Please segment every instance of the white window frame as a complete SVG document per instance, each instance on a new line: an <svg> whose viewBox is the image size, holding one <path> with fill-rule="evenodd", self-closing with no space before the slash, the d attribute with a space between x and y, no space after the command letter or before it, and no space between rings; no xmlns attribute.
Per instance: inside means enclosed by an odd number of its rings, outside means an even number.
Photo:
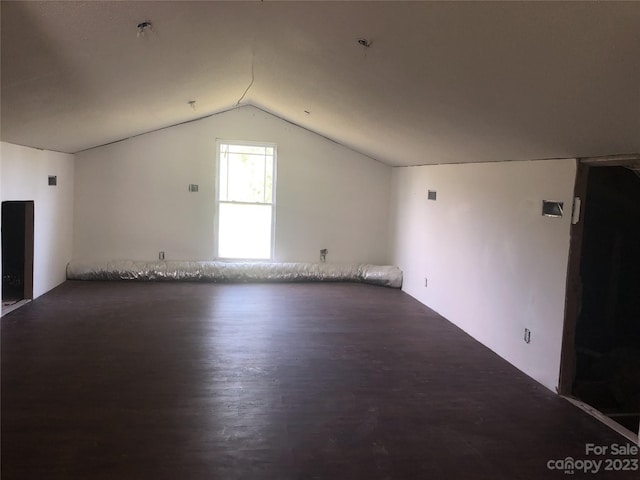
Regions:
<svg viewBox="0 0 640 480"><path fill-rule="evenodd" d="M269 142L243 141L233 140L216 139L216 164L214 188L215 194L214 229L214 259L232 262L252 261L259 262L267 262L275 260L275 237L276 215L277 168L277 144ZM273 148L272 196L271 207L271 223L270 254L269 259L241 258L228 258L219 256L219 216L220 204L224 203L254 205L270 205L263 202L229 202L220 200L220 177L221 155L221 145L254 146Z"/></svg>

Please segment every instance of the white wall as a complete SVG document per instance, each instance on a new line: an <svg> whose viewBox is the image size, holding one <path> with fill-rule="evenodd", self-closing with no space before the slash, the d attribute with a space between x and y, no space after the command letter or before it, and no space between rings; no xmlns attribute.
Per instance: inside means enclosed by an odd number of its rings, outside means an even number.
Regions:
<svg viewBox="0 0 640 480"><path fill-rule="evenodd" d="M394 169L392 179L392 261L404 270L404 290L441 314L520 369L552 390L558 385L565 298L565 286L568 255L571 208L576 169L576 161L564 160L425 166ZM562 219L541 216L542 199L564 201L565 215ZM437 190L437 201L427 201L427 189ZM523 341L524 328L532 330L530 345ZM425 276L429 284L425 289Z"/></svg>
<svg viewBox="0 0 640 480"><path fill-rule="evenodd" d="M151 133L76 154L74 259L104 259L127 258L146 260L156 259L159 251L165 251L167 259L207 260L214 257L214 198L216 139L273 142L277 144L277 199L275 257L276 261L319 261L319 249L328 248L328 262L355 262L388 263L388 203L390 192L391 168L253 107L242 107L213 117ZM199 184L199 193L188 193L189 183Z"/></svg>
<svg viewBox="0 0 640 480"><path fill-rule="evenodd" d="M66 154L24 147L0 141L1 197L3 201L24 200L34 200L34 298L41 295L64 281L66 277L66 266L72 254L74 175L74 156ZM48 175L57 175L57 186L48 186Z"/></svg>

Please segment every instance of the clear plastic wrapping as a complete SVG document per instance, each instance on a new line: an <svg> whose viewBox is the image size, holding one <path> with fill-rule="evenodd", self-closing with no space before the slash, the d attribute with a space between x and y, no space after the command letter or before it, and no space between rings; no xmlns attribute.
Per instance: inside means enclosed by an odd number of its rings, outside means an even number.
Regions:
<svg viewBox="0 0 640 480"><path fill-rule="evenodd" d="M148 261L114 260L112 261L71 261L67 267L67 278L71 280L129 280L152 281L166 280L175 281L232 282L291 282L350 281L397 288L402 287L402 272L397 266L382 266L366 264L246 262L188 261Z"/></svg>

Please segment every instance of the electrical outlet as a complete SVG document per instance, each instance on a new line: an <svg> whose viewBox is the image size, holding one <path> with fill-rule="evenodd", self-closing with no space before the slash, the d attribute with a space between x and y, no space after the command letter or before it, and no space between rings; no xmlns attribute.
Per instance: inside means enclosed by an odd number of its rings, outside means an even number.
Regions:
<svg viewBox="0 0 640 480"><path fill-rule="evenodd" d="M525 328L524 333L524 339L525 343L529 344L531 340L531 331L527 328Z"/></svg>
<svg viewBox="0 0 640 480"><path fill-rule="evenodd" d="M160 251L159 254L159 260L164 260L165 258L165 253L164 251Z"/></svg>

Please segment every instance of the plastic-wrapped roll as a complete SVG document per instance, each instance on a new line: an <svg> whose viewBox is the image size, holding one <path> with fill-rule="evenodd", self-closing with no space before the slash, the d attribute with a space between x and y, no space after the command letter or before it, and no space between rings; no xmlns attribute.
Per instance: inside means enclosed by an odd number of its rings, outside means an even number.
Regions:
<svg viewBox="0 0 640 480"><path fill-rule="evenodd" d="M159 280L182 281L223 282L229 283L238 282L302 282L327 281L338 282L342 281L359 282L395 288L402 287L402 272L398 267L363 264L299 263L253 262L178 261L148 261L115 260L111 261L71 261L67 267L67 278L71 280L128 280L155 281Z"/></svg>

